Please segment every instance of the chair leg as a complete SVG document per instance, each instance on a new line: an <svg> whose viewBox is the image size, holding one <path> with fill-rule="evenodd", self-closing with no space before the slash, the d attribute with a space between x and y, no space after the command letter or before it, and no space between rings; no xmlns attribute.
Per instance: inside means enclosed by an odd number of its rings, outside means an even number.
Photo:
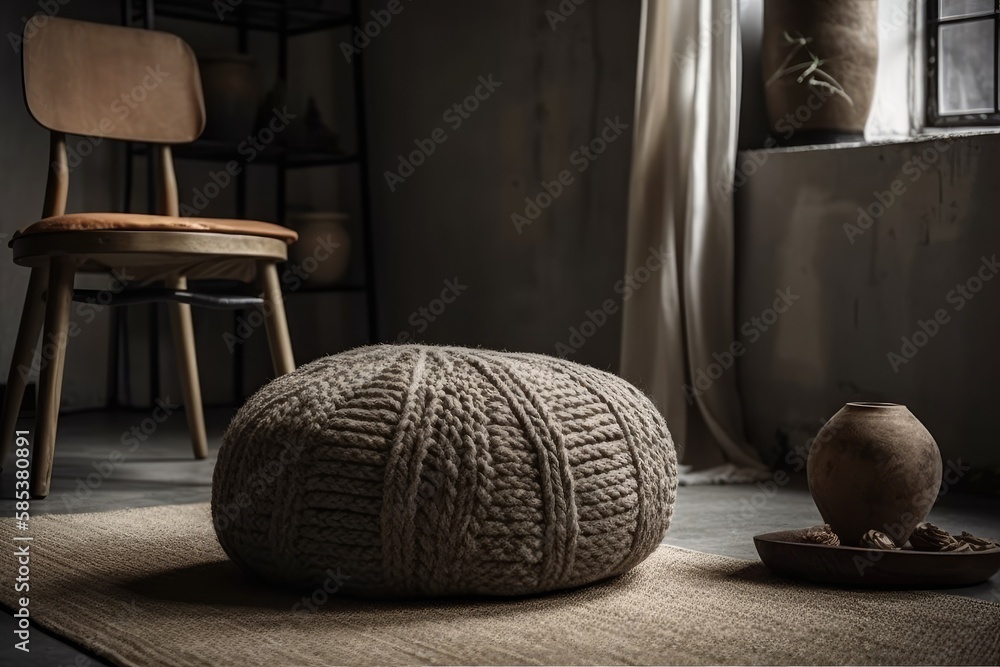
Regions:
<svg viewBox="0 0 1000 667"><path fill-rule="evenodd" d="M32 268L15 344L4 397L2 417L0 421L0 471L12 444L29 372L41 330L45 313L44 295L48 280L48 266Z"/></svg>
<svg viewBox="0 0 1000 667"><path fill-rule="evenodd" d="M75 265L71 259L63 257L52 257L50 262L42 344L41 366L35 439L32 466L31 495L37 498L45 498L49 492L57 429L66 350L68 342L68 326L75 272Z"/></svg>
<svg viewBox="0 0 1000 667"><path fill-rule="evenodd" d="M195 345L191 306L186 304L170 303L168 307L173 341L179 369L185 410L195 458L204 460L208 455L208 449ZM168 288L182 290L186 289L187 281L182 275L167 281Z"/></svg>
<svg viewBox="0 0 1000 667"><path fill-rule="evenodd" d="M295 365L285 313L283 297L275 263L270 261L263 261L258 264L259 284L264 300L263 311L273 364L276 376L280 376L291 372L295 369Z"/></svg>

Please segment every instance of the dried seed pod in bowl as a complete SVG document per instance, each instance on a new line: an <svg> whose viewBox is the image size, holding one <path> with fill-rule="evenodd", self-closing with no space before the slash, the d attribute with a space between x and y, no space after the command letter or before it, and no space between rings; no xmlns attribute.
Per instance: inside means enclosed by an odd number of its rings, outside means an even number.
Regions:
<svg viewBox="0 0 1000 667"><path fill-rule="evenodd" d="M840 542L839 538L832 530L829 524L822 524L824 525L813 526L804 533L803 538L806 542L830 546L839 546Z"/></svg>
<svg viewBox="0 0 1000 667"><path fill-rule="evenodd" d="M962 543L968 545L972 551L985 551L1000 548L1000 542L989 538L983 538L975 536L967 532L963 531L957 539Z"/></svg>
<svg viewBox="0 0 1000 667"><path fill-rule="evenodd" d="M954 551L960 547L960 543L951 535L946 531L930 523L925 522L917 525L910 537L910 542L914 549L922 551Z"/></svg>
<svg viewBox="0 0 1000 667"><path fill-rule="evenodd" d="M865 548L884 550L897 550L899 549L891 537L884 533L876 530L870 530L860 539L860 545Z"/></svg>

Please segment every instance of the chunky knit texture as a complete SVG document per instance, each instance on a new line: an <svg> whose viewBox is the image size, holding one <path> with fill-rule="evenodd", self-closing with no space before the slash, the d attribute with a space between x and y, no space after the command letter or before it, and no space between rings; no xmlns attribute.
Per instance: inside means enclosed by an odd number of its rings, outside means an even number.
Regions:
<svg viewBox="0 0 1000 667"><path fill-rule="evenodd" d="M632 385L613 375L549 356L457 348L408 345L367 347L317 360L265 386L238 412L225 435L214 476L212 507L217 536L228 556L252 572L298 586L341 585L357 593L379 595L524 594L578 586L628 571L653 551L669 526L676 492L676 454L670 434L653 404Z"/></svg>

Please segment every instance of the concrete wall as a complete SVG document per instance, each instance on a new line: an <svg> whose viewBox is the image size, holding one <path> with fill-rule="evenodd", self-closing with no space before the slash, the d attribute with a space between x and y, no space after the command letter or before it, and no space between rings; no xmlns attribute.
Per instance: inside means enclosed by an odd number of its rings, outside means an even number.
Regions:
<svg viewBox="0 0 1000 667"><path fill-rule="evenodd" d="M790 289L797 300L751 343L738 368L750 438L776 459L786 449L799 447L848 400L904 402L935 436L945 459L1000 470L1000 450L996 446L999 359L995 333L1000 323L1000 265L1000 229L995 222L1000 200L995 182L1000 165L1000 135L880 146L744 153L744 168L754 173L737 195L738 255L738 323L759 330L753 318L767 322L776 290Z"/></svg>
<svg viewBox="0 0 1000 667"><path fill-rule="evenodd" d="M592 309L614 295L613 286L623 273L631 128L581 173L582 163L572 161L573 153L599 135L608 117L632 125L640 2L587 1L552 28L545 14L560 6L554 0L484 3L449 0L408 7L366 52L372 95L372 163L379 256L384 274L382 319L388 339L407 334L419 340L553 353ZM615 316L571 358L603 368L617 367L620 322ZM448 137L414 174L390 191L383 174L439 127ZM574 179L541 215L519 233L510 217L526 214L526 197L534 198L565 169ZM481 77L491 77L503 84L456 128L442 115L475 91ZM451 278L469 288L423 331L419 309L438 297Z"/></svg>
<svg viewBox="0 0 1000 667"><path fill-rule="evenodd" d="M749 348L738 367L750 440L773 461L805 443L848 400L878 400L906 403L936 437L945 459L1000 471L1000 452L994 444L996 390L993 380L1000 368L993 330L999 323L1000 281L989 281L969 300L956 288L977 277L983 260L1000 251L1000 230L995 223L996 198L993 180L1000 163L1000 136L957 138L947 143L924 142L862 147L823 147L743 153L740 169L751 175L737 192L738 324L750 334L735 333ZM906 101L920 90L921 76L907 77L907 14L918 8L911 0L883 0L880 4L881 59L878 91L868 131L871 136L907 135L910 122ZM768 133L759 54L764 0L741 0L744 69L740 148L761 147ZM773 325L764 324L779 290L790 289L798 299ZM944 320L922 348L904 348L903 337L923 342L920 321L931 331L936 312ZM860 219L859 207L881 216Z"/></svg>

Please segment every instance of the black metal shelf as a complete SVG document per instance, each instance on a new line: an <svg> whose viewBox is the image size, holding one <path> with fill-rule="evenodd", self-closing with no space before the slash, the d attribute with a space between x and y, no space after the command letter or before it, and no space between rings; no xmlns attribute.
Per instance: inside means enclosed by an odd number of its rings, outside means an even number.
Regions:
<svg viewBox="0 0 1000 667"><path fill-rule="evenodd" d="M326 0L219 0L215 2L208 0L156 0L155 11L157 17L186 20L244 29L272 32L284 31L287 35L291 36L351 25L353 18L351 3L345 0L334 2ZM145 16L147 0L131 0L131 20L138 22Z"/></svg>
<svg viewBox="0 0 1000 667"><path fill-rule="evenodd" d="M276 34L278 75L280 80L287 81L289 38L301 34L340 27L359 29L362 20L359 0L176 0L121 0L122 23L154 29L156 16L181 19L237 29L239 53L248 52L250 31L265 31ZM369 179L363 54L358 53L351 59L356 125L356 153L312 151L275 145L257 153L253 161L276 166L276 220L283 223L286 213L286 178L288 169L356 164L359 171L359 190L364 276L362 284L348 284L323 287L303 285L299 289L285 294L357 293L366 296L367 325L370 342L378 342L373 235L370 204L371 194ZM204 140L173 147L173 156L178 159L224 162L235 159L243 165L247 164L246 157L239 154L238 147L226 142ZM150 387L154 392L159 385L158 350L158 311L153 307L150 318ZM246 219L248 195L247 169L241 169L235 179L236 195L235 218ZM125 211L130 206L132 192L132 169L135 156L148 156L148 146L134 144L126 153ZM146 194L149 212L156 211L156 160L149 160L146 172L147 183ZM237 396L242 392L244 367L243 354L237 353L233 369L233 386ZM233 313L235 326L238 313Z"/></svg>
<svg viewBox="0 0 1000 667"><path fill-rule="evenodd" d="M256 152L253 161L248 162L245 156L241 155L238 146L225 142L209 140L199 140L189 144L180 144L171 148L174 158L199 161L218 162L238 161L242 164L279 164L291 169L313 167L333 166L358 163L360 158L357 153L323 152L316 152L291 149L281 146L269 146L264 150ZM132 144L132 152L137 155L148 155L148 144Z"/></svg>

